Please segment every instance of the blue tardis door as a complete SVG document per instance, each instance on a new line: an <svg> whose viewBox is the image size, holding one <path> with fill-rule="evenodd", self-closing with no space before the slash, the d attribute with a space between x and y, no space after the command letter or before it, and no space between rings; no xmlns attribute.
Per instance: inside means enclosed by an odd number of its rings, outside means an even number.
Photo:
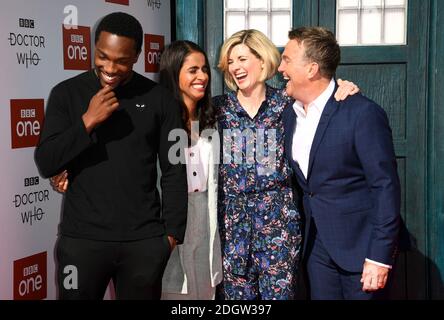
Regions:
<svg viewBox="0 0 444 320"><path fill-rule="evenodd" d="M428 23L429 1L409 0L407 11L407 40L405 45L387 46L349 46L341 48L342 60L337 76L344 79L349 79L359 84L365 94L382 106L388 114L393 135L402 189L402 203L401 212L405 226L401 241L401 253L398 258L394 274L394 283L391 292L391 299L424 299L428 297L428 288L431 280L428 273L429 261L427 257L428 247L426 196L427 141L426 137L427 109L427 55L428 37L427 33ZM318 24L336 31L336 0L319 0L318 4L319 8Z"/></svg>

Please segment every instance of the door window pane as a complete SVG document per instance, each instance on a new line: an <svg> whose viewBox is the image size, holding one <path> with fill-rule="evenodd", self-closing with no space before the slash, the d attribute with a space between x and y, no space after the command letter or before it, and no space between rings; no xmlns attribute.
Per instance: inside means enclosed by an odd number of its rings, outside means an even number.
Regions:
<svg viewBox="0 0 444 320"><path fill-rule="evenodd" d="M358 27L358 13L357 9L352 11L344 11L339 13L338 26L338 33L337 31L338 38L338 42L343 45L351 45L357 43L358 39L358 33L357 35Z"/></svg>
<svg viewBox="0 0 444 320"><path fill-rule="evenodd" d="M404 25L406 29L406 20L405 14L403 10L390 10L386 12L384 17L386 26L395 25ZM391 44L406 43L405 34L402 28L385 28L385 39L386 43Z"/></svg>
<svg viewBox="0 0 444 320"><path fill-rule="evenodd" d="M336 32L339 44L343 46L351 45L355 46L364 45L405 45L407 37L406 33L407 31L406 21L407 13L407 0L337 0L337 21Z"/></svg>
<svg viewBox="0 0 444 320"><path fill-rule="evenodd" d="M350 7L357 8L359 4L358 0L338 0L338 6L342 8L346 7Z"/></svg>
<svg viewBox="0 0 444 320"><path fill-rule="evenodd" d="M237 31L245 29L245 16L243 13L233 12L228 12L226 16L225 23L225 29L227 33L227 34L231 35Z"/></svg>
<svg viewBox="0 0 444 320"><path fill-rule="evenodd" d="M226 0L225 3L226 8L231 9L245 9L245 0Z"/></svg>
<svg viewBox="0 0 444 320"><path fill-rule="evenodd" d="M274 9L281 8L285 9L290 8L291 4L291 1L289 0L272 0L272 8Z"/></svg>
<svg viewBox="0 0 444 320"><path fill-rule="evenodd" d="M361 30L361 40L362 44L368 45L377 44L381 43L381 11L377 9L370 9L362 11L361 19L363 28Z"/></svg>
<svg viewBox="0 0 444 320"><path fill-rule="evenodd" d="M267 8L267 0L249 0L249 9L260 9Z"/></svg>
<svg viewBox="0 0 444 320"><path fill-rule="evenodd" d="M403 7L406 6L406 0L385 0L386 5L389 6L399 6Z"/></svg>
<svg viewBox="0 0 444 320"><path fill-rule="evenodd" d="M270 38L276 46L284 46L288 39L288 32L292 25L292 12L293 0L224 0L224 17L225 15L224 35L225 39L238 31L245 29L256 29L262 32Z"/></svg>
<svg viewBox="0 0 444 320"><path fill-rule="evenodd" d="M381 7L382 4L382 0L362 0L362 7L364 8L369 7L373 7L378 6L376 7Z"/></svg>
<svg viewBox="0 0 444 320"><path fill-rule="evenodd" d="M268 33L268 15L265 13L261 13L252 12L249 16L249 28L258 30L266 34Z"/></svg>
<svg viewBox="0 0 444 320"><path fill-rule="evenodd" d="M271 39L273 43L277 44L281 44L285 45L287 43L288 39L288 31L290 31L291 27L291 18L289 13L282 12L284 13L273 13L272 16L271 27L272 25L271 35Z"/></svg>

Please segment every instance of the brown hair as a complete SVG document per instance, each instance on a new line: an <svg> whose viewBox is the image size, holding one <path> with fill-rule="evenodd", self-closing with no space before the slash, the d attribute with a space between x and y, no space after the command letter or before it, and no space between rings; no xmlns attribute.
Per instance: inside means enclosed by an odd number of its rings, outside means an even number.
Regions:
<svg viewBox="0 0 444 320"><path fill-rule="evenodd" d="M333 77L340 62L340 48L333 33L327 29L322 27L299 27L301 28L294 29L290 31L288 36L290 40L296 40L298 43L303 45L305 49L305 57L308 61L317 63L319 66L320 74L325 77L329 78Z"/></svg>

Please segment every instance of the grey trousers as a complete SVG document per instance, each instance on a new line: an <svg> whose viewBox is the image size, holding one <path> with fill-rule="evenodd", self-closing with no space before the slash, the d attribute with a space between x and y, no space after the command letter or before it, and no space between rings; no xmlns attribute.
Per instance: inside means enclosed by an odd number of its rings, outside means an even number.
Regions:
<svg viewBox="0 0 444 320"><path fill-rule="evenodd" d="M188 213L186 231L183 244L176 247L171 256L164 274L164 286L162 294L162 299L167 300L212 300L215 296L215 288L211 286L210 265L208 205L208 196L207 192L197 192L188 194ZM176 290L170 288L174 286L166 285L172 282L182 282L184 280L187 294L180 290L180 284ZM182 274L181 276L178 266L173 264L181 263Z"/></svg>

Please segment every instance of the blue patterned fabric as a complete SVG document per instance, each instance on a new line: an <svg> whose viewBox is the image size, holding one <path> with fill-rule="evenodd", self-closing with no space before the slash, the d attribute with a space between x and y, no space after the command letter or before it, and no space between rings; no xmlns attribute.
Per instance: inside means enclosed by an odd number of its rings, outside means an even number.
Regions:
<svg viewBox="0 0 444 320"><path fill-rule="evenodd" d="M300 229L300 216L295 203L291 183L292 171L284 155L284 132L282 120L282 111L292 102L281 91L267 86L266 98L255 117L251 118L240 104L234 92L214 98L214 104L217 111L218 125L221 141L221 162L219 170L219 198L218 215L222 243L224 275L224 285L226 298L239 298L243 294L232 290L242 290L231 281L230 275L245 276L253 270L257 273L266 276L268 284L261 289L275 292L264 295L271 298L284 299L290 297L289 293L293 287L293 277L299 254L301 240ZM260 160L259 151L263 147L262 155L269 156L275 151L275 156L265 161ZM241 155L242 161L237 160L234 154ZM244 132L244 138L238 138Z"/></svg>

